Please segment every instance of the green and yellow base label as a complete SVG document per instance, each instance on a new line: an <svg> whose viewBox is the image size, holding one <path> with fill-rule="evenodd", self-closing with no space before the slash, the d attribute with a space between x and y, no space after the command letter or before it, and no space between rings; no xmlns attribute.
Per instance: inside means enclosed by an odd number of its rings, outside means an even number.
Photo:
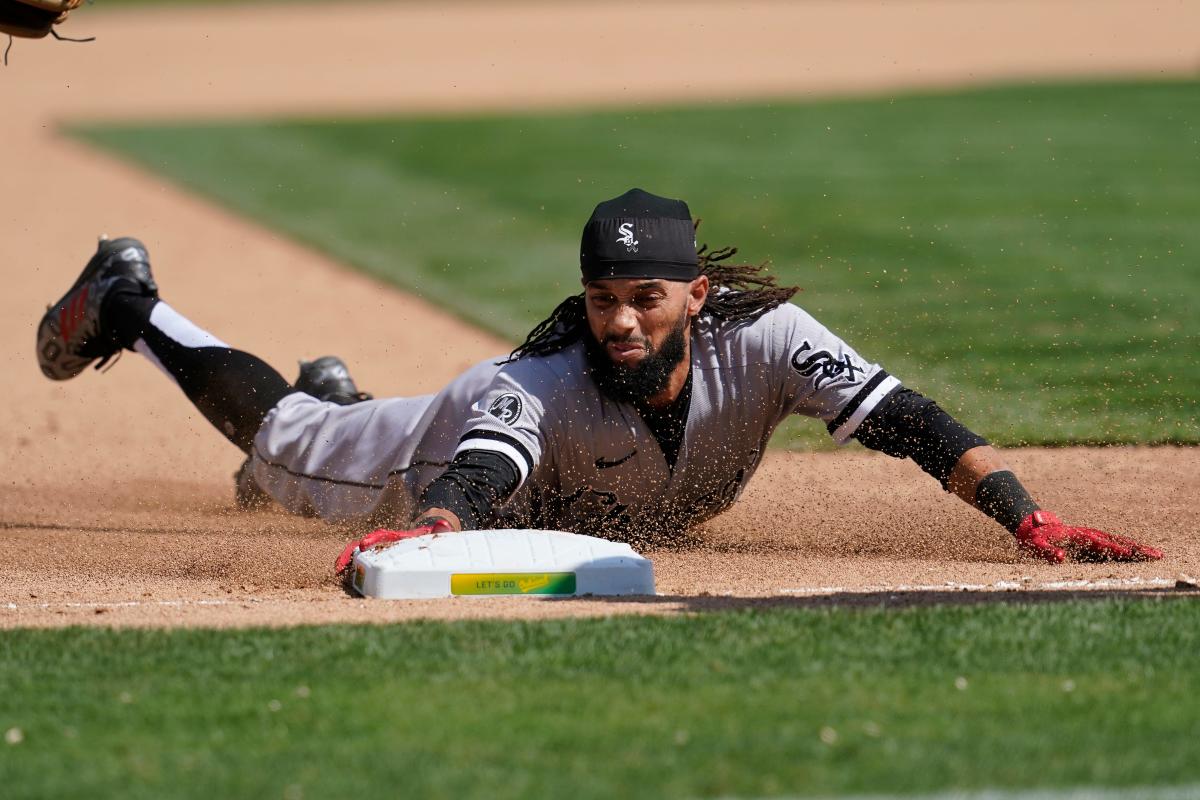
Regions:
<svg viewBox="0 0 1200 800"><path fill-rule="evenodd" d="M558 573L513 573L451 574L451 595L573 595L576 591L576 574L571 572Z"/></svg>

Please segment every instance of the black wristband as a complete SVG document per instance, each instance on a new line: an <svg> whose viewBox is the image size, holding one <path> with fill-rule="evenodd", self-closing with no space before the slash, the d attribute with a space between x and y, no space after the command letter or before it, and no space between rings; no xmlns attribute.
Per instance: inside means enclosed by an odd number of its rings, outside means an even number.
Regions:
<svg viewBox="0 0 1200 800"><path fill-rule="evenodd" d="M1020 524L1027 516L1040 508L1011 471L1004 470L991 473L979 481L975 493L975 506L1010 531L1015 533Z"/></svg>

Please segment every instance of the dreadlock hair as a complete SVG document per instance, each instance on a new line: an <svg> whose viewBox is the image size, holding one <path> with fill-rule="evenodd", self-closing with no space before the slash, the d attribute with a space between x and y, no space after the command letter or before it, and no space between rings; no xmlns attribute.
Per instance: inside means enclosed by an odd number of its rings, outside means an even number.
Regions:
<svg viewBox="0 0 1200 800"><path fill-rule="evenodd" d="M788 301L800 288L795 286L778 286L775 277L765 273L770 264L723 264L739 251L734 246L711 251L705 243L697 251L700 274L709 277L710 291L701 314L728 321L754 319ZM581 293L567 298L554 309L550 316L537 325L503 363L509 363L526 356L546 356L559 351L581 340L587 329L584 295ZM694 224L698 228L700 219Z"/></svg>

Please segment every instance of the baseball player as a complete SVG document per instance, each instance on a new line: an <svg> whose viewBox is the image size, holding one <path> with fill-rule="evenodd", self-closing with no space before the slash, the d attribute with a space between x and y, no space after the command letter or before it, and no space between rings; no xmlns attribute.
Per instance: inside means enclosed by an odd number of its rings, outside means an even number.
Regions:
<svg viewBox="0 0 1200 800"><path fill-rule="evenodd" d="M1098 530L1067 525L1037 504L987 441L855 350L790 301L796 288L779 286L757 266L726 264L734 249L713 252L698 246L687 204L635 189L598 205L583 229L580 258L584 293L566 299L509 357L476 364L435 395L365 400L338 359L326 359L292 386L266 363L199 328L159 298L144 245L134 239L103 240L73 287L44 315L38 330L38 356L44 374L55 380L71 379L97 358L102 364L123 348L138 351L171 377L211 423L249 456L238 477L239 497L247 504L268 496L288 510L332 520L392 525L348 544L335 566L344 571L356 551L409 536L469 529L516 527L560 529L640 543L668 542L732 505L756 470L774 429L792 413L820 419L838 444L852 439L897 458L910 458L942 485L1008 529L1027 552L1049 561L1159 559L1161 551Z"/></svg>

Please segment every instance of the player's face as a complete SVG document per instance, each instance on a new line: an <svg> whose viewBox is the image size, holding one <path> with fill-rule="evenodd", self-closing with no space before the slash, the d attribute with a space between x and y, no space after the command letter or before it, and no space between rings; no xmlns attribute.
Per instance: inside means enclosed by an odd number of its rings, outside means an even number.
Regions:
<svg viewBox="0 0 1200 800"><path fill-rule="evenodd" d="M681 330L686 331L687 320L699 312L707 296L708 279L702 276L691 282L636 278L598 280L585 284L585 302L588 321L592 336L615 366L634 370L642 361L662 350L669 336Z"/></svg>

